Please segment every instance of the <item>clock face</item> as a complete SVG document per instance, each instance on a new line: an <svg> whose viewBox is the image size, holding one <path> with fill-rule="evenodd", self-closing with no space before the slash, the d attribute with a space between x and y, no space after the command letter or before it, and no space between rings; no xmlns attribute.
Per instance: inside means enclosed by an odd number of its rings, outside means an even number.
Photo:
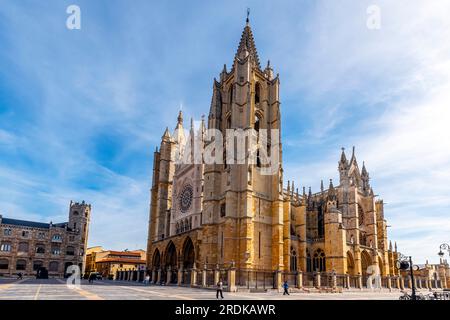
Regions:
<svg viewBox="0 0 450 320"><path fill-rule="evenodd" d="M193 195L193 191L192 186L188 185L184 187L182 191L179 199L181 212L185 213L186 212L190 209L192 203Z"/></svg>

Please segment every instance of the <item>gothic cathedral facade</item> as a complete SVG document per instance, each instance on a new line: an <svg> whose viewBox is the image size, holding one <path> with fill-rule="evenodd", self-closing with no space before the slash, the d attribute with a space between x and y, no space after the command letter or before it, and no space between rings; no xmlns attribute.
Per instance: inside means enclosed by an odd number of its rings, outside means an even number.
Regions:
<svg viewBox="0 0 450 320"><path fill-rule="evenodd" d="M148 234L147 261L149 270L185 270L209 265L232 266L239 270L301 271L306 272L333 271L338 274L365 275L369 266L378 266L381 274L386 276L399 274L394 264L396 251L388 241L387 229L382 200L376 200L369 182L369 175L364 165L359 169L354 150L349 161L343 149L338 165L340 180L338 185L334 186L331 180L327 189L322 186L319 193L306 192L304 188L299 194L293 183L283 184L280 101L279 96L280 81L268 62L265 70L261 68L251 28L247 20L230 72L225 65L218 81L214 78L212 98L208 119L202 121L197 131L191 122L189 134L185 134L181 111L173 134L167 128L162 137L161 144L154 153L153 173ZM177 152L194 139L199 139L205 146L212 142L204 137L206 129L216 129L224 133L230 129L248 130L277 129L278 136L267 136L267 153L277 151L280 163L271 175L260 173L258 160L255 164L231 164L226 162L210 164L200 163L181 164L176 161ZM228 152L224 143L224 155Z"/></svg>

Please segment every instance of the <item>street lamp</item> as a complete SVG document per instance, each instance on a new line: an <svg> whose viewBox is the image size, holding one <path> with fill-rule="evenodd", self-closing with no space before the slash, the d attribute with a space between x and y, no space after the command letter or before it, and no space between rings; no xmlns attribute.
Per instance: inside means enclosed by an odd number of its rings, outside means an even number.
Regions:
<svg viewBox="0 0 450 320"><path fill-rule="evenodd" d="M397 266L400 270L405 270L409 269L410 271L411 280L412 284L412 294L411 296L412 300L416 300L416 290L414 278L412 257L403 255L400 253L398 253Z"/></svg>
<svg viewBox="0 0 450 320"><path fill-rule="evenodd" d="M441 257L439 258L443 258L444 254L445 253L441 250L447 250L450 256L450 245L446 243L444 243L440 245L440 250L438 254Z"/></svg>

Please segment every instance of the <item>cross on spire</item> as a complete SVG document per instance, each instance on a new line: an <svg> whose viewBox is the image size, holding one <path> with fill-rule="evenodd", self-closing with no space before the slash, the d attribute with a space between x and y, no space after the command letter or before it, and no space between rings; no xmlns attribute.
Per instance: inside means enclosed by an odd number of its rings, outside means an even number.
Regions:
<svg viewBox="0 0 450 320"><path fill-rule="evenodd" d="M248 26L249 22L250 8L247 8L247 14L246 23Z"/></svg>

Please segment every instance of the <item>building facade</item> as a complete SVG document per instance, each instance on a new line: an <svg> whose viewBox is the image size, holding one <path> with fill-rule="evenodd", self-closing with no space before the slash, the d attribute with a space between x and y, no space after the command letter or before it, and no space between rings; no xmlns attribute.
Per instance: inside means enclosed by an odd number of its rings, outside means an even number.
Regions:
<svg viewBox="0 0 450 320"><path fill-rule="evenodd" d="M357 161L354 148L349 160L344 150L337 164L339 182L335 184L331 181L317 193L303 189L299 192L293 181L285 183L282 163L280 81L279 75L275 75L269 61L262 70L250 25L247 21L230 71L225 65L218 80L214 79L211 105L207 122L203 119L198 129L194 129L192 122L189 130L184 130L183 115L179 113L174 133L167 128L162 136L161 143L154 153L148 236L147 259L148 268L158 280L170 283L180 283L178 272L200 268L206 270L236 268L238 284L245 272L275 272L311 274L311 281L315 279L312 274L330 272L364 282L369 267L380 272L383 277L400 275L395 263L398 255L388 240L383 201L376 198L369 182L369 175L364 164L361 169ZM255 162L229 162L229 130L243 132L249 137L255 134L258 147ZM192 160L197 155L185 146L197 142L206 150L211 144L218 143L218 139L205 133L209 129L215 129L223 134L223 161L219 163L192 162L184 163L176 160L185 156L188 149ZM272 174L263 173L261 159L262 155L278 157L279 162ZM260 134L264 129L267 134L264 140Z"/></svg>
<svg viewBox="0 0 450 320"><path fill-rule="evenodd" d="M69 217L68 222L58 223L45 223L26 221L8 218L0 215L0 275L11 276L21 273L26 276L35 276L38 269L43 268L47 269L49 277L63 277L69 265L78 265L82 271L84 266L85 252L87 244L91 210L91 206L83 201L82 203L76 203L71 201L69 208Z"/></svg>
<svg viewBox="0 0 450 320"><path fill-rule="evenodd" d="M85 274L87 275L93 272L97 272L101 274L103 278L116 280L120 271L128 271L132 272L141 271L144 273L146 266L146 251L144 250L121 251L105 250L102 247L98 246L96 247L88 248L86 255L86 269Z"/></svg>

